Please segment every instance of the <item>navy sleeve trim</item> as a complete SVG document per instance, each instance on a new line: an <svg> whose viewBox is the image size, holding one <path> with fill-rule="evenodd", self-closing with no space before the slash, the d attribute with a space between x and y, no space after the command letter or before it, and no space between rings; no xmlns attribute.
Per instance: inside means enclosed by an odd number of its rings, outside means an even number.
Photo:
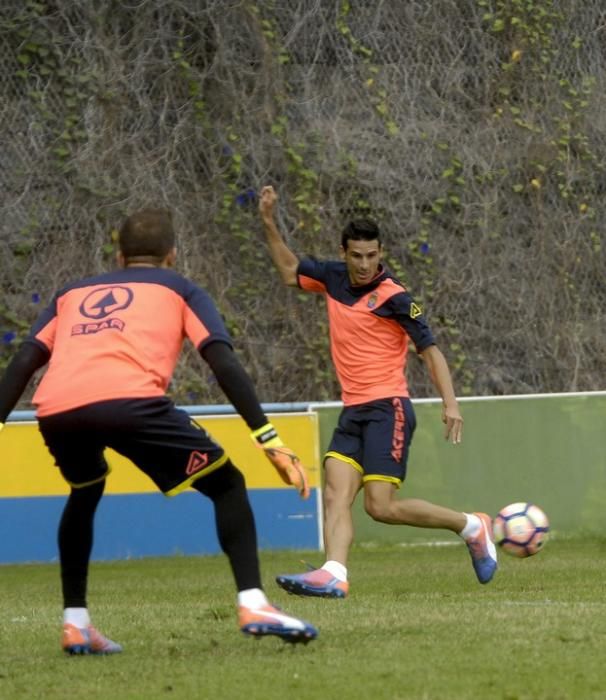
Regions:
<svg viewBox="0 0 606 700"><path fill-rule="evenodd" d="M421 309L414 301L411 295L408 292L404 291L390 298L376 313L379 315L394 319L401 325L411 339L415 346L417 353L420 353L432 345L436 344L433 334Z"/></svg>
<svg viewBox="0 0 606 700"><path fill-rule="evenodd" d="M243 419L253 431L267 424L267 419L261 407L252 381L249 375L241 364L230 345L222 341L209 342L201 351L202 358L207 362L226 396Z"/></svg>
<svg viewBox="0 0 606 700"><path fill-rule="evenodd" d="M49 358L49 352L43 344L31 340L23 343L9 364L0 380L0 422L4 423L6 419L16 405L35 371L47 363Z"/></svg>

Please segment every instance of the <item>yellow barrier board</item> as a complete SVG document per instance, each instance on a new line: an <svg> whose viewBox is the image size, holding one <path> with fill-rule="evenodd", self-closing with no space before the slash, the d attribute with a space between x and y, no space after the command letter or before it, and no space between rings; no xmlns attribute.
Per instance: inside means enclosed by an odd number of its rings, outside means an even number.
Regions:
<svg viewBox="0 0 606 700"><path fill-rule="evenodd" d="M45 446L36 423L8 422L0 436L0 498L18 498L36 496L50 496L68 494L69 488L62 478ZM221 416L193 416L225 450L233 462L244 474L248 488L287 488L260 449L255 446L250 437L250 430L238 415ZM284 442L298 454L308 471L311 488L319 487L320 483L320 462L317 417L316 413L289 413L268 416ZM144 493L157 491L155 485L128 460L111 450L106 450L106 458L112 470L107 481L106 494Z"/></svg>

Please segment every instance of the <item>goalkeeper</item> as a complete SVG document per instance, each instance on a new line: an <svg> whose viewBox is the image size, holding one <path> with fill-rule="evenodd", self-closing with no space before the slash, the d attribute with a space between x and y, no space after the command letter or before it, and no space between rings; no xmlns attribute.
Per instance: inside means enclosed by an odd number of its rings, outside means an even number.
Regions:
<svg viewBox="0 0 606 700"><path fill-rule="evenodd" d="M59 525L58 538L64 610L62 647L67 653L119 653L123 647L100 634L91 624L87 600L87 579L93 539L93 520L110 469L103 455L108 446L129 459L169 497L191 487L213 502L218 540L229 561L236 584L240 628L244 633L259 636L274 634L290 642L309 641L317 636L316 628L271 606L262 589L255 524L243 476L219 444L164 395L186 336L209 365L227 398L250 427L252 436L286 483L292 484L305 499L309 494L305 470L292 450L284 446L264 414L250 378L232 349L232 342L212 299L205 291L171 269L176 261L175 238L170 214L152 208L135 213L125 220L119 235L118 270L68 284L58 292L12 360L0 382L0 428L13 409L35 371L49 363L33 398L40 430L47 447L71 489Z"/></svg>

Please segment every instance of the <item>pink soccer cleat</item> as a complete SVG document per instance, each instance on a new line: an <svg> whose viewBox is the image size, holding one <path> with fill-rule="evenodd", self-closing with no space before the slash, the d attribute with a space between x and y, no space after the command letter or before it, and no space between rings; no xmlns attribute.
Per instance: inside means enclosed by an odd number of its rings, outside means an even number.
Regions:
<svg viewBox="0 0 606 700"><path fill-rule="evenodd" d="M287 575L281 575L276 577L276 581L278 585L288 592L296 595L335 598L344 598L348 595L349 583L336 578L329 572L323 569L314 569L303 574Z"/></svg>
<svg viewBox="0 0 606 700"><path fill-rule="evenodd" d="M479 533L475 536L467 539L466 544L471 556L475 573L480 583L484 584L489 582L493 577L497 569L497 559L496 548L493 541L492 526L492 522L490 516L484 513L473 513L481 520L481 527Z"/></svg>

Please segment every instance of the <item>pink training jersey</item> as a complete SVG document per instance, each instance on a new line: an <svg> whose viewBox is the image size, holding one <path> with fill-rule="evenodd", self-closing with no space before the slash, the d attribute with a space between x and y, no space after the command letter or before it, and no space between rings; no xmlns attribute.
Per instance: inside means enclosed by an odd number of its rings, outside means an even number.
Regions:
<svg viewBox="0 0 606 700"><path fill-rule="evenodd" d="M326 299L330 331L331 353L341 388L344 406L356 405L388 397L407 397L409 393L405 372L409 337L414 343L418 353L435 343L432 333L420 309L399 281L383 269L369 284L361 286L351 286L345 263L333 261L320 262L313 259L304 259L298 264L298 285L304 290L323 294Z"/></svg>
<svg viewBox="0 0 606 700"><path fill-rule="evenodd" d="M198 350L210 342L218 340L231 345L231 340L221 317L209 295L203 290L172 270L161 268L132 267L72 283L56 294L52 302L33 326L29 341L37 343L50 354L49 364L33 398L39 416L45 416L101 401L124 398L142 398L160 396L165 394L185 338L189 339Z"/></svg>

